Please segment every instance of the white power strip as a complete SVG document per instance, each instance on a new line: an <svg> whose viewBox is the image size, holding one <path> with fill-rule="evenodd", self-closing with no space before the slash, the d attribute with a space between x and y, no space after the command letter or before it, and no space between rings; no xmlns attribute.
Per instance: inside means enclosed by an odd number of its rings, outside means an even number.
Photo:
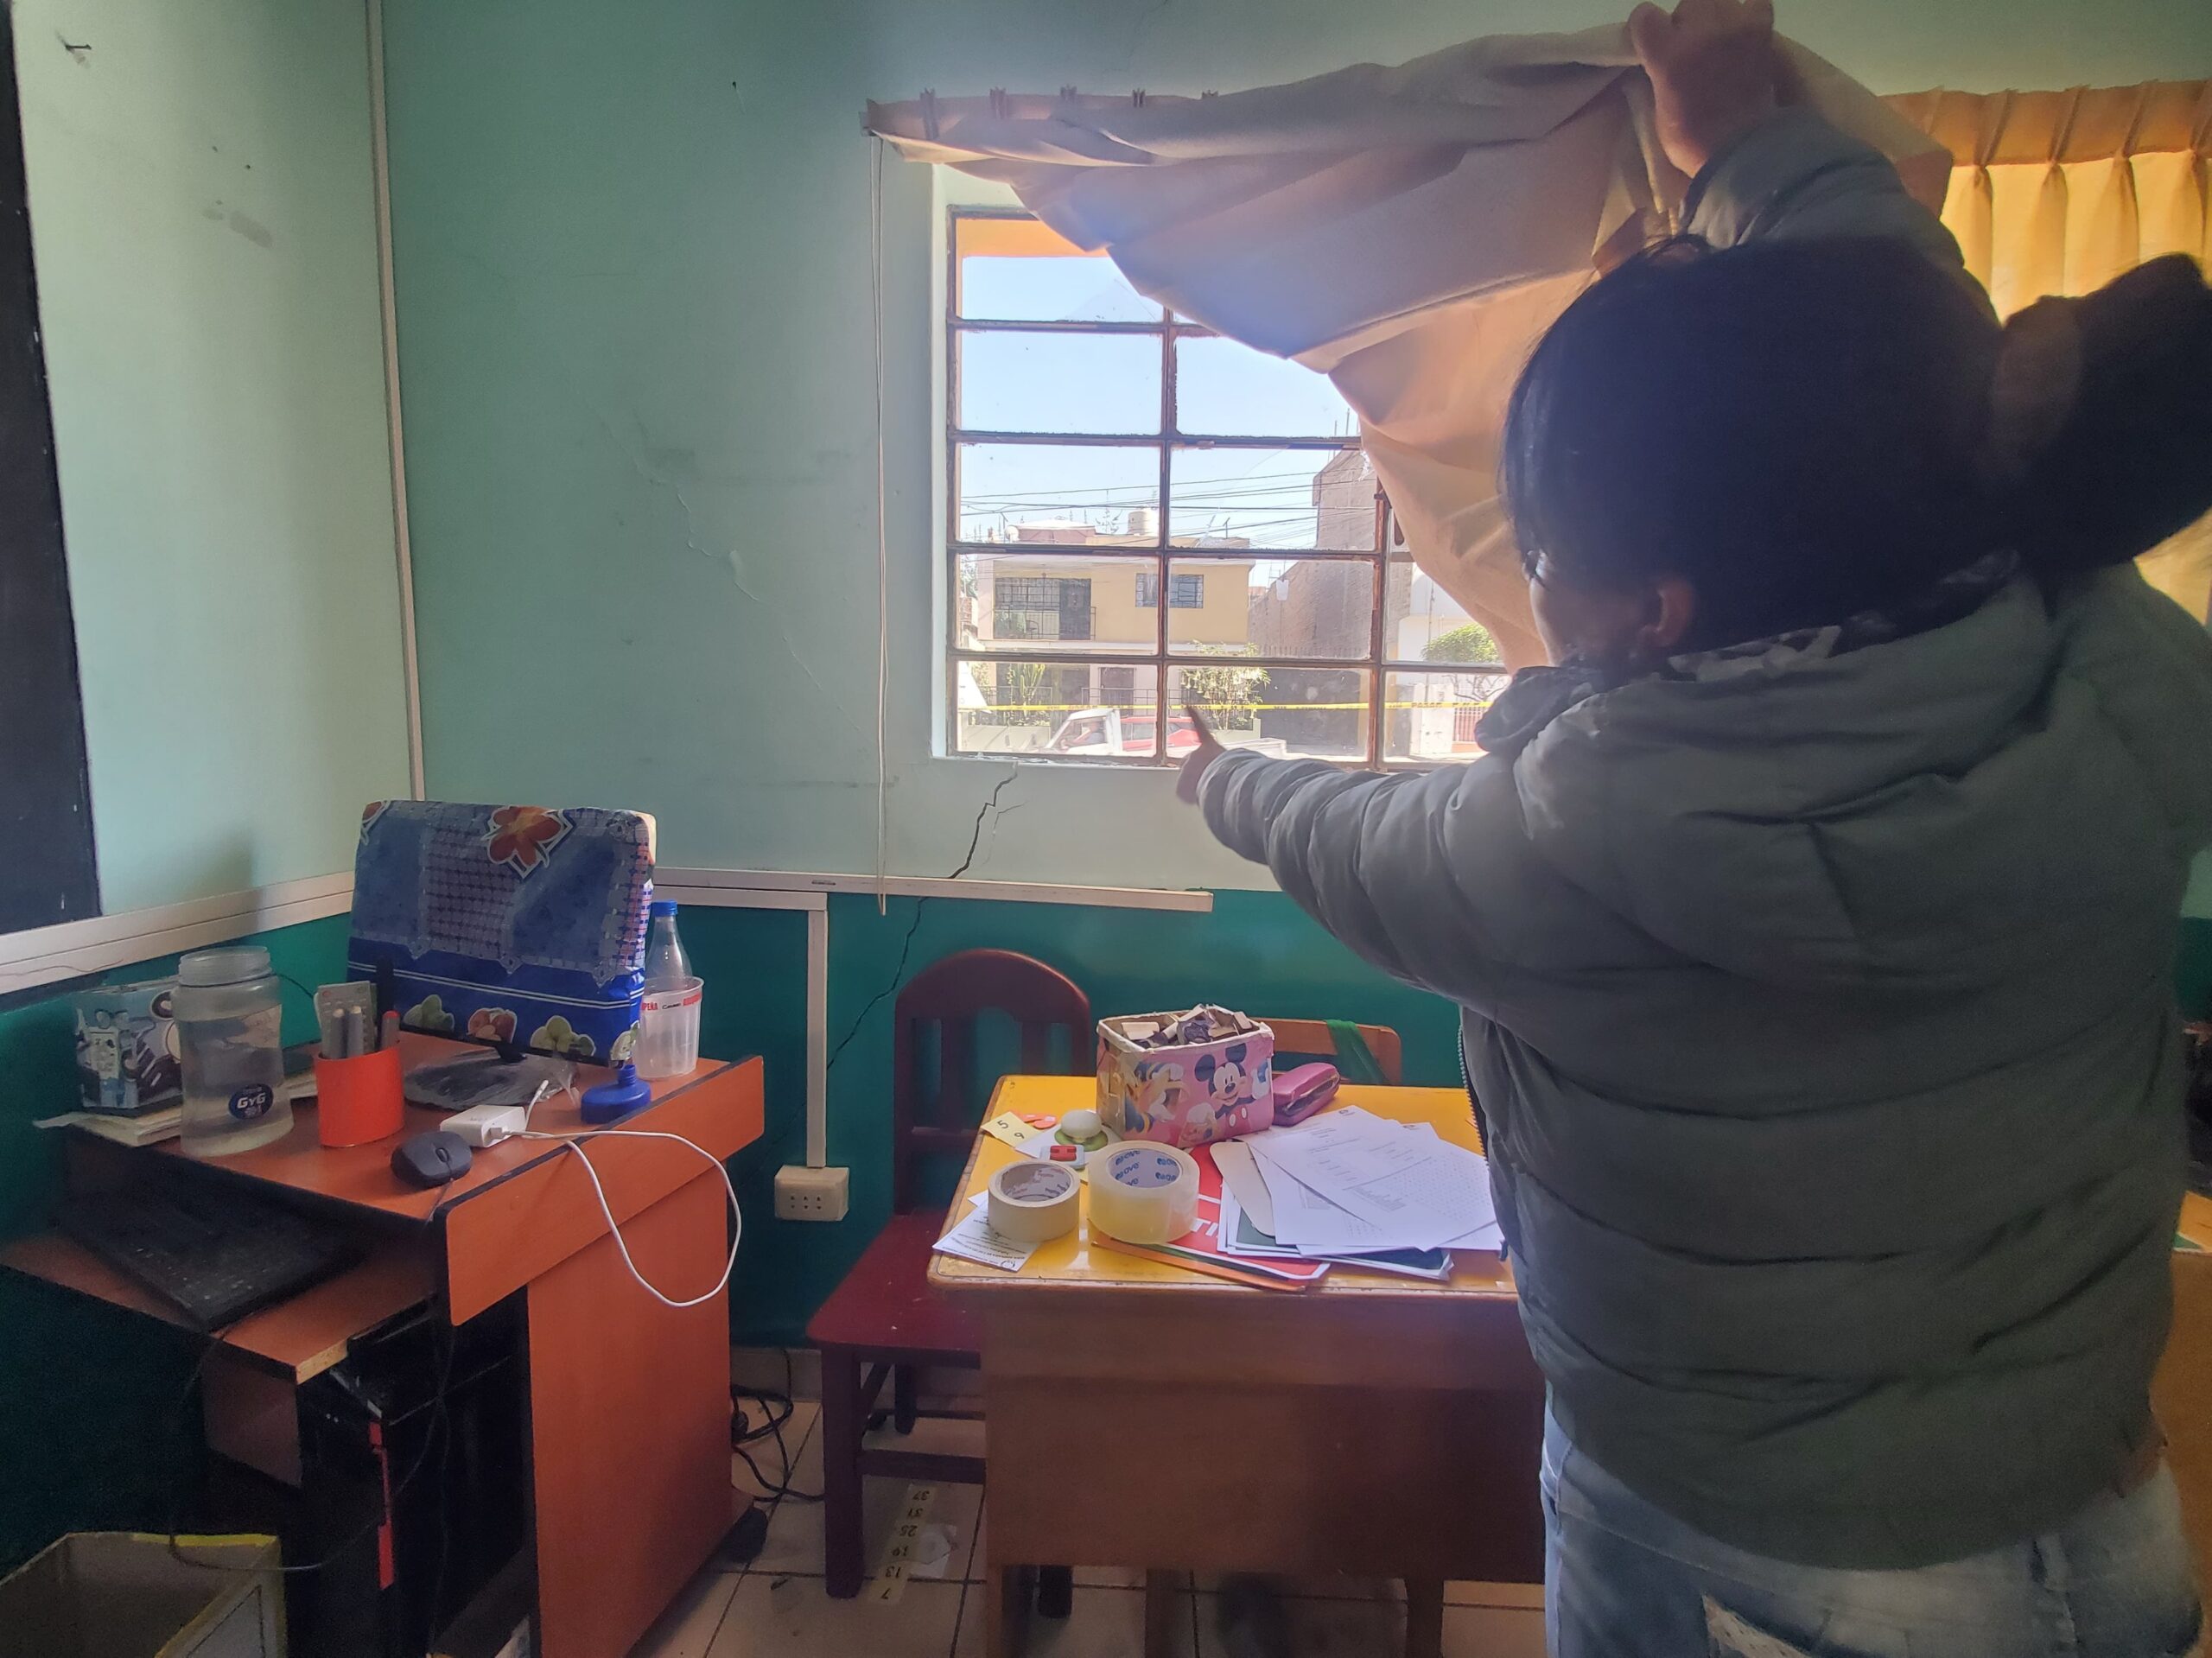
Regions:
<svg viewBox="0 0 2212 1658"><path fill-rule="evenodd" d="M778 1218L789 1221L834 1223L845 1219L849 1208L849 1171L844 1167L817 1168L792 1164L778 1170L774 1180L774 1212Z"/></svg>

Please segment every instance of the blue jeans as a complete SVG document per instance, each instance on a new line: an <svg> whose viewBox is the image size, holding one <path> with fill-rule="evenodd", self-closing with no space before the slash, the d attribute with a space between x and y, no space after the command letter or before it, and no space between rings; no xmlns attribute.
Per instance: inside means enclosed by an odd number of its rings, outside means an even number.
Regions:
<svg viewBox="0 0 2212 1658"><path fill-rule="evenodd" d="M2164 1467L2130 1494L2101 1498L2055 1532L1946 1564L1911 1570L1841 1570L1799 1566L1746 1553L1706 1536L1643 1501L1576 1450L1548 1417L1541 1480L1547 1521L1547 1636L1551 1658L2180 1658L2200 1652L2201 1616L2173 1479Z"/></svg>

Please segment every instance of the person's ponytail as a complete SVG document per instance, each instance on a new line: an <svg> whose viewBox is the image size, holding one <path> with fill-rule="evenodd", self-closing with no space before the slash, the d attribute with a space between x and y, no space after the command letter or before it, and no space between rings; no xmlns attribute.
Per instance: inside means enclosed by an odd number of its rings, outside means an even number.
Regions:
<svg viewBox="0 0 2212 1658"><path fill-rule="evenodd" d="M2083 298L2041 300L2006 323L1995 378L1982 471L2009 539L2031 570L2055 583L2133 560L2212 511L2212 292L2193 260L2175 254L2147 263Z"/></svg>

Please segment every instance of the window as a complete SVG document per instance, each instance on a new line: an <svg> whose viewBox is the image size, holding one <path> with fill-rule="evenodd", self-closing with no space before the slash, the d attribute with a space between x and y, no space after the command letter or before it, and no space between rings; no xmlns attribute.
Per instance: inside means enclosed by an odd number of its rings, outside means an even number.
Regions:
<svg viewBox="0 0 2212 1658"><path fill-rule="evenodd" d="M1137 294L1115 266L1019 211L954 209L948 223L946 564L950 746L956 753L1159 765L1177 763L1198 741L1183 705L1204 708L1230 745L1383 765L1428 762L1473 753L1467 731L1504 676L1478 657L1432 655L1427 647L1470 619L1389 544L1388 511L1350 409L1323 375L1222 338Z"/></svg>
<svg viewBox="0 0 2212 1658"><path fill-rule="evenodd" d="M1172 609L1203 609L1205 603L1205 577L1200 575L1175 575L1170 576L1168 606ZM1154 572L1140 572L1137 577L1136 603L1139 607L1149 608L1157 604L1157 576Z"/></svg>

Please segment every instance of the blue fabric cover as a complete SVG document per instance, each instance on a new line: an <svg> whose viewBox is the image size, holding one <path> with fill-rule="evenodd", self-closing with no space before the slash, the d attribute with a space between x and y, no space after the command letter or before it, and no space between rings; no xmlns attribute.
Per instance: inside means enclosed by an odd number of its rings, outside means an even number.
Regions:
<svg viewBox="0 0 2212 1658"><path fill-rule="evenodd" d="M637 813L585 808L484 805L399 800L365 807L357 857L349 977L375 981L389 969L406 1030L519 1046L607 1064L628 1058L636 1042L652 872L647 819Z"/></svg>

